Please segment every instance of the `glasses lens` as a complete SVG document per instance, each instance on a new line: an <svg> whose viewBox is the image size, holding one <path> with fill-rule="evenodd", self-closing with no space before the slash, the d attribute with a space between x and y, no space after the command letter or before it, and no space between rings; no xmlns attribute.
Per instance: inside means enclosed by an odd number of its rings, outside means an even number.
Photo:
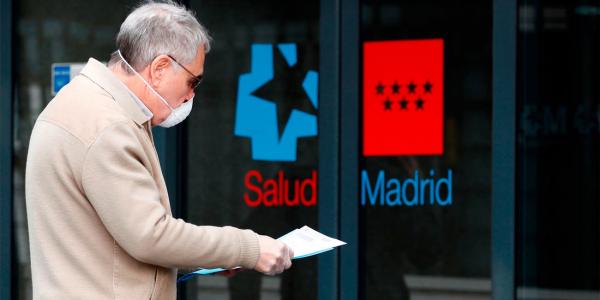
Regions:
<svg viewBox="0 0 600 300"><path fill-rule="evenodd" d="M174 58L170 55L166 55L170 58L177 64L182 68L193 77L188 81L188 83L191 89L195 89L202 81L202 75L201 75L197 77L190 71L184 66L180 63Z"/></svg>
<svg viewBox="0 0 600 300"><path fill-rule="evenodd" d="M191 88L194 89L201 83L202 79L200 76L200 78L196 77L194 77L190 79L188 83Z"/></svg>

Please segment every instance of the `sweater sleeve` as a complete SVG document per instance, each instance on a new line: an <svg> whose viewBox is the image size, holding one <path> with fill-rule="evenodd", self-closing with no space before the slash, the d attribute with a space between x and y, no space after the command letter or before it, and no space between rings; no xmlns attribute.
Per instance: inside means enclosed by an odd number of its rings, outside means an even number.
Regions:
<svg viewBox="0 0 600 300"><path fill-rule="evenodd" d="M237 266L248 268L255 268L259 254L258 235L250 230L243 230L232 227L197 226L172 217L160 202L160 193L152 174L143 163L144 152L134 128L129 123L121 122L104 129L88 149L83 166L82 175L82 184L85 194L109 232L120 246L131 256L145 263L176 268L218 267L229 268Z"/></svg>

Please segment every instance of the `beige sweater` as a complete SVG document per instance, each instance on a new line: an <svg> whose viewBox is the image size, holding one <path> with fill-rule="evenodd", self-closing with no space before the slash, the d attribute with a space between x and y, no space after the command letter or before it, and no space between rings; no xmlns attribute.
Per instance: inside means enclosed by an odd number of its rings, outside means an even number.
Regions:
<svg viewBox="0 0 600 300"><path fill-rule="evenodd" d="M217 267L254 267L259 257L258 237L254 232L230 227L197 226L172 217L168 195L151 134L149 117L143 113L124 85L100 62L91 58L82 73L60 91L39 116L32 133L28 154L26 173L26 196L30 244L34 299L176 299L176 268Z"/></svg>

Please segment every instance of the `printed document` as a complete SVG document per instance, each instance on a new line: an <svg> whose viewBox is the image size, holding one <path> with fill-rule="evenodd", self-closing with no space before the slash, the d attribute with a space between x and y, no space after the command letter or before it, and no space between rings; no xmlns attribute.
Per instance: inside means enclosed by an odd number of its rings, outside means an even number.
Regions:
<svg viewBox="0 0 600 300"><path fill-rule="evenodd" d="M298 259L311 256L332 250L336 247L347 244L344 242L325 235L307 226L303 226L302 228L294 230L279 238L277 238L291 248L294 253L293 259ZM226 269L218 268L213 269L199 269L193 272L184 275L178 279L178 283L184 281L196 276L203 275L209 275L224 271Z"/></svg>

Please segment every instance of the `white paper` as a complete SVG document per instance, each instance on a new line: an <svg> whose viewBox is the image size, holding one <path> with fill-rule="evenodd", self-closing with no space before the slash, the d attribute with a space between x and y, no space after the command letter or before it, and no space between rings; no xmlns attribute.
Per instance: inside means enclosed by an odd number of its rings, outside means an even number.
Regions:
<svg viewBox="0 0 600 300"><path fill-rule="evenodd" d="M322 253L333 249L336 247L347 244L344 242L327 236L307 226L305 226L299 229L296 229L278 239L291 248L294 253L293 259L298 259ZM200 275L211 275L225 270L221 268L217 268L213 269L200 269L182 276L178 279L178 283Z"/></svg>
<svg viewBox="0 0 600 300"><path fill-rule="evenodd" d="M299 229L296 229L278 239L290 247L294 253L294 258L300 258L324 252L345 244L345 242L329 237L318 232L307 226L305 226Z"/></svg>

